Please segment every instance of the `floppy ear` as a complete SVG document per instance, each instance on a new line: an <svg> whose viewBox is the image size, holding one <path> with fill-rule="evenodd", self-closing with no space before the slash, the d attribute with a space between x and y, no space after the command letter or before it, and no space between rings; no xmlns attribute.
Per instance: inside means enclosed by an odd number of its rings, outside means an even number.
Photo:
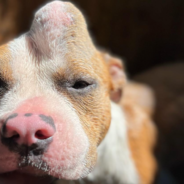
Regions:
<svg viewBox="0 0 184 184"><path fill-rule="evenodd" d="M123 86L125 85L126 81L126 76L124 71L123 62L121 59L117 58L112 56L107 53L102 52L102 55L104 59L108 66L112 82L112 87L110 96L112 101L116 102L117 104L120 100L122 95Z"/></svg>

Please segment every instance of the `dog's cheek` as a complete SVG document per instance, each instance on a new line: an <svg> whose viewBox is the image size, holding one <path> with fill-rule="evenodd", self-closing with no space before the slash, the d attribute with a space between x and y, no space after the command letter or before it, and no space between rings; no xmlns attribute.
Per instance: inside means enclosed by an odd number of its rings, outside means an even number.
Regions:
<svg viewBox="0 0 184 184"><path fill-rule="evenodd" d="M109 95L108 93L105 89L101 88L103 89L99 89L93 93L84 97L82 97L82 101L79 97L77 98L73 96L70 96L69 100L71 100L80 120L83 129L88 138L89 142L89 147L86 158L86 166L90 171L96 165L97 155L97 148L105 136L109 128L110 123L111 119L110 104Z"/></svg>
<svg viewBox="0 0 184 184"><path fill-rule="evenodd" d="M71 178L76 179L83 174L83 166L85 165L86 159L86 155L89 148L89 144L88 139L79 122L78 119L72 118L71 114L66 115L67 111L63 111L63 115L61 112L59 119L58 117L55 119L57 132L54 136L53 140L46 153L44 153L43 159L48 165L51 169L51 174L56 177L61 177L66 179Z"/></svg>

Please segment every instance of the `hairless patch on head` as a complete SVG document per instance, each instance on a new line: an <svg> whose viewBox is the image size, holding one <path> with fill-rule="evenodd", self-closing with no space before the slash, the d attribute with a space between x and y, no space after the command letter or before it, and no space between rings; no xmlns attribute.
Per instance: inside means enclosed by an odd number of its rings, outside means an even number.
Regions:
<svg viewBox="0 0 184 184"><path fill-rule="evenodd" d="M32 116L32 113L27 113L23 115L27 117Z"/></svg>
<svg viewBox="0 0 184 184"><path fill-rule="evenodd" d="M8 117L5 121L2 127L2 134L4 135L6 132L6 125L9 119L12 119L18 116L18 115L19 114L15 113L13 114L12 114L9 116Z"/></svg>
<svg viewBox="0 0 184 184"><path fill-rule="evenodd" d="M55 131L56 129L53 118L49 116L46 116L42 114L40 114L39 117L44 121L50 125L54 128Z"/></svg>

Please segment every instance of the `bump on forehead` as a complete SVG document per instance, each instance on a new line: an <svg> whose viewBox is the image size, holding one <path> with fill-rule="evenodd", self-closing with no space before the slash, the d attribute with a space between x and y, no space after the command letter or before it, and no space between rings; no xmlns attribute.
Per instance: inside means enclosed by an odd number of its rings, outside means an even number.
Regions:
<svg viewBox="0 0 184 184"><path fill-rule="evenodd" d="M67 12L66 7L64 3L59 1L55 1L53 2L48 4L36 12L34 20L32 25L32 29L35 31L39 31L41 27L43 30L41 31L48 33L48 35L51 30L57 31L58 35L62 33L62 29L66 26L70 26L68 25L72 24L72 18L70 12ZM56 34L52 36L59 36L55 33Z"/></svg>
<svg viewBox="0 0 184 184"><path fill-rule="evenodd" d="M66 30L72 23L72 17L69 11L68 13L66 9L65 3L59 1L55 1L50 3L49 3L45 6L36 12L35 17L32 24L31 29L28 35L31 39L29 40L33 42L32 46L33 46L37 49L37 53L39 51L42 56L47 56L45 57L52 58L60 49L60 52L64 54L66 50L65 51L66 45L66 41L64 38Z"/></svg>
<svg viewBox="0 0 184 184"><path fill-rule="evenodd" d="M58 1L53 2L48 4L39 10L38 10L36 14L29 33L28 34L29 40L33 43L32 48L36 50L36 53L40 53L42 56L53 60L55 58L63 56L66 56L67 53L74 55L74 58L82 58L93 54L90 53L95 50L87 30L86 24L84 19L80 11L74 6L72 4Z"/></svg>

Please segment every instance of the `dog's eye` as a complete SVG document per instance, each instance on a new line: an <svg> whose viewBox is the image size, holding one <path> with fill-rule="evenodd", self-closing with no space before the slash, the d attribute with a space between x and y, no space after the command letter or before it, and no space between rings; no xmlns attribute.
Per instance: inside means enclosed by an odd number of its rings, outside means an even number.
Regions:
<svg viewBox="0 0 184 184"><path fill-rule="evenodd" d="M7 90L8 92L8 85L1 77L0 80L0 98L2 98L2 97L6 92Z"/></svg>
<svg viewBox="0 0 184 184"><path fill-rule="evenodd" d="M0 89L7 89L8 88L8 84L1 78L0 79Z"/></svg>
<svg viewBox="0 0 184 184"><path fill-rule="evenodd" d="M88 87L90 84L88 82L84 81L76 81L74 85L73 84L72 88L77 89L82 89Z"/></svg>

